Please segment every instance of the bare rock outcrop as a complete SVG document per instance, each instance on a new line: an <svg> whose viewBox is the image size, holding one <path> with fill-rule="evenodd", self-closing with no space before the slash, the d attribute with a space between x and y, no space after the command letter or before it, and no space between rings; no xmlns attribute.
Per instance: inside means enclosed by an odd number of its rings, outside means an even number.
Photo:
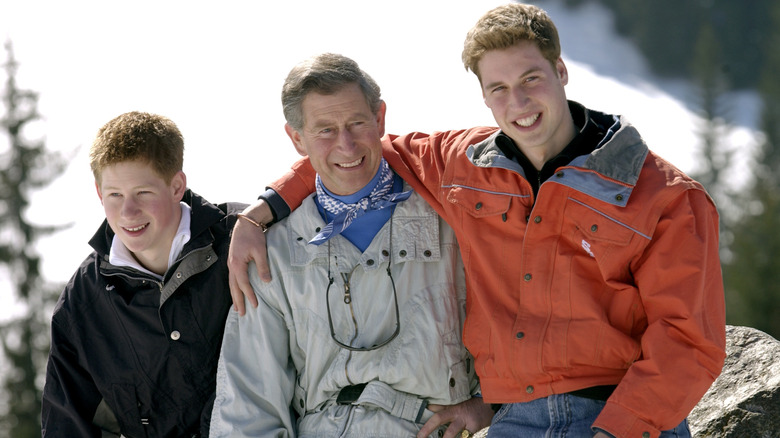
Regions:
<svg viewBox="0 0 780 438"><path fill-rule="evenodd" d="M691 433L694 438L780 438L780 342L767 334L754 328L739 326L726 326L727 355L722 372L688 417ZM488 428L474 434L474 438L484 438L487 434Z"/></svg>
<svg viewBox="0 0 780 438"><path fill-rule="evenodd" d="M749 327L735 326L727 326L727 357L721 374L688 417L692 435L697 438L711 437L724 438L748 437L753 438L780 438L780 342L763 332Z"/></svg>

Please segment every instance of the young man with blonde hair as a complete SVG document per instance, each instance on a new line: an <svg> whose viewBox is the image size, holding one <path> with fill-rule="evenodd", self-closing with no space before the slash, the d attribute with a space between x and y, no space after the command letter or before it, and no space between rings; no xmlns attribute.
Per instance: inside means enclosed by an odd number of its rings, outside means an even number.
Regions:
<svg viewBox="0 0 780 438"><path fill-rule="evenodd" d="M132 111L116 117L101 128L91 148L90 163L98 195L107 217L90 242L94 250L83 262L61 294L52 319L52 337L42 404L42 437L206 437L215 387L215 375L225 318L230 307L226 261L230 231L243 204L211 204L188 189L183 167L183 137L174 122L162 116Z"/></svg>

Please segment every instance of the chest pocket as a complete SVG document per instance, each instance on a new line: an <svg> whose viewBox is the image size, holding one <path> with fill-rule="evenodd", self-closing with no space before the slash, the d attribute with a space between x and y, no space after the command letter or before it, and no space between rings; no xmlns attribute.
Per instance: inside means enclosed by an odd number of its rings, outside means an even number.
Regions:
<svg viewBox="0 0 780 438"><path fill-rule="evenodd" d="M447 189L446 198L449 203L457 206L474 218L481 218L505 214L509 209L513 195L503 194L456 186Z"/></svg>
<svg viewBox="0 0 780 438"><path fill-rule="evenodd" d="M583 239L584 245L589 243L591 248L600 248L605 250L611 246L625 247L632 239L638 233L622 222L607 213L586 205L575 199L569 198L566 205L564 231L569 226L573 240ZM595 253L589 255L595 256Z"/></svg>
<svg viewBox="0 0 780 438"><path fill-rule="evenodd" d="M600 210L570 197L566 203L561 233L563 245L559 251L566 253L571 259L573 269L582 269L593 273L600 272L600 280L619 288L624 288L623 284L628 288L632 288L633 280L629 265L641 250L638 245L649 243L649 238L631 228L629 224L622 222L623 217L618 216L619 211Z"/></svg>

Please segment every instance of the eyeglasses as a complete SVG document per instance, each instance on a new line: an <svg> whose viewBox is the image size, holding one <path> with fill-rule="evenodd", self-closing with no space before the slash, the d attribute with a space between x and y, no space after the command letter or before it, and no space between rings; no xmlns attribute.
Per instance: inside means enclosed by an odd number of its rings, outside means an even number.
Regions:
<svg viewBox="0 0 780 438"><path fill-rule="evenodd" d="M355 347L341 341L336 337L330 305L329 293L334 282L334 278L331 274L330 263L331 258L330 249L330 242L328 242L328 285L326 291L326 305L331 336L335 343L342 348L352 351L371 351L382 347L388 344L397 337L400 332L400 314L397 293L394 281L390 268L392 264L392 219L391 217L390 234L390 250L391 258L388 262L386 271L391 283L393 294L396 319L396 324L394 332L386 339L380 343L372 345L371 347ZM350 311L355 329L355 334L352 341L358 336L357 328L358 326L351 303L352 303L351 289L348 274L340 273L344 282L344 303L350 306Z"/></svg>

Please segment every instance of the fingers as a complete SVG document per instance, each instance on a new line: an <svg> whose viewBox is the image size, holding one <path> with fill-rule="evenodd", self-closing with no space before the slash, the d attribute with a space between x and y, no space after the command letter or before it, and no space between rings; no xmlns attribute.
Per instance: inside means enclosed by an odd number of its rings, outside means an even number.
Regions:
<svg viewBox="0 0 780 438"><path fill-rule="evenodd" d="M443 415L440 413L436 413L426 422L417 434L417 438L426 438L431 434L440 426L445 424L449 420L442 419ZM429 405L428 410L432 407Z"/></svg>
<svg viewBox="0 0 780 438"><path fill-rule="evenodd" d="M459 437L465 429L469 433L464 436L469 436L474 432L478 431L490 425L493 414L489 404L483 403L482 399L476 397L456 405L451 406L431 405L427 406L429 410L436 412L423 426L417 436L419 438L423 438L428 436L441 426L450 423L443 436L445 438Z"/></svg>
<svg viewBox="0 0 780 438"><path fill-rule="evenodd" d="M229 287L234 307L240 316L245 314L245 297L253 307L257 307L257 299L249 281L248 272L248 265L250 261L262 258L262 262L265 271L263 275L270 281L270 274L268 267L264 233L258 232L257 228L239 221L234 227L228 252L227 264L229 271ZM258 266L262 263L258 261Z"/></svg>
<svg viewBox="0 0 780 438"><path fill-rule="evenodd" d="M428 404L426 408L431 411L435 413L442 411L448 407L444 405L432 404Z"/></svg>
<svg viewBox="0 0 780 438"><path fill-rule="evenodd" d="M245 309L244 296L241 290L238 286L237 281L233 272L235 271L229 271L229 286L234 309L238 312L239 316L243 316L245 313Z"/></svg>
<svg viewBox="0 0 780 438"><path fill-rule="evenodd" d="M252 247L252 258L255 260L256 268L259 278L266 283L271 281L271 276L268 258L265 234L260 233L258 237L256 246ZM254 294L252 295L255 301L255 307L256 305L256 298L254 298ZM247 283L248 285L248 278Z"/></svg>
<svg viewBox="0 0 780 438"><path fill-rule="evenodd" d="M465 422L461 421L453 421L450 425L446 430L442 438L452 438L466 436L467 437L471 436L471 432L465 428ZM463 433L464 429L466 431L465 435Z"/></svg>

